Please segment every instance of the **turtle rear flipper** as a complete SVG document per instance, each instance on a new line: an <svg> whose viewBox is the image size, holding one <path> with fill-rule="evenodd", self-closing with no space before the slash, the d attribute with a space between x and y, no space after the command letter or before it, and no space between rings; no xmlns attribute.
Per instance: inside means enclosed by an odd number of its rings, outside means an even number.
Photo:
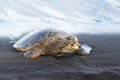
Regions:
<svg viewBox="0 0 120 80"><path fill-rule="evenodd" d="M30 50L25 53L24 54L25 57L28 58L36 58L45 53L44 52L42 49L38 49L36 50Z"/></svg>
<svg viewBox="0 0 120 80"><path fill-rule="evenodd" d="M39 46L39 43L36 43L32 45L24 48L19 48L15 47L17 46L16 43L13 47L17 49L15 50L26 52L24 51L28 51L32 49L37 46Z"/></svg>

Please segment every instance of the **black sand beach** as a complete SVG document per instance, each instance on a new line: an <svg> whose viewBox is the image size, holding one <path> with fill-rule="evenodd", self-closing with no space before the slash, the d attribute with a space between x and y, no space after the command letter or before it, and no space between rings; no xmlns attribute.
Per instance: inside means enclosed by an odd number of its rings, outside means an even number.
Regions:
<svg viewBox="0 0 120 80"><path fill-rule="evenodd" d="M36 59L28 59L24 58L21 54L12 48L12 45L10 45L10 39L6 38L1 38L0 41L0 80L120 80L120 35L98 35L100 36L94 35L78 35L79 39L80 42L89 44L93 49L90 55L84 56L75 55L67 56L59 58L55 58L51 56L42 56Z"/></svg>

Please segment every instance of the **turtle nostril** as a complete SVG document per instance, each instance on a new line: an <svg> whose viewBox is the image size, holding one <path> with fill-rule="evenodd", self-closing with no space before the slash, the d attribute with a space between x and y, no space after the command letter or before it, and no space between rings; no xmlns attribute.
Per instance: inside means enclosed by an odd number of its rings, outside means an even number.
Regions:
<svg viewBox="0 0 120 80"><path fill-rule="evenodd" d="M71 40L68 36L67 39L67 40Z"/></svg>

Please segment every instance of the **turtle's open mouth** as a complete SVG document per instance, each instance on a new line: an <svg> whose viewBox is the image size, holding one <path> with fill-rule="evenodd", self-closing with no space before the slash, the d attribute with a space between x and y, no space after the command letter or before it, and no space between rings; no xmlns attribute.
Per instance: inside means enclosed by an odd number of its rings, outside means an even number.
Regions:
<svg viewBox="0 0 120 80"><path fill-rule="evenodd" d="M77 49L79 49L77 48L81 45L78 43L78 38L74 36L72 41L69 45L74 48Z"/></svg>
<svg viewBox="0 0 120 80"><path fill-rule="evenodd" d="M66 37L63 48L62 49L63 54L64 53L69 53L67 54L72 53L73 53L77 51L78 51L79 47L78 45L78 41L77 37L73 36L69 36L67 37Z"/></svg>
<svg viewBox="0 0 120 80"><path fill-rule="evenodd" d="M77 42L79 41L75 41L70 44L72 46L79 46L81 45Z"/></svg>
<svg viewBox="0 0 120 80"><path fill-rule="evenodd" d="M69 46L73 49L78 50L79 46L79 43L76 41L72 42L72 43L67 46Z"/></svg>

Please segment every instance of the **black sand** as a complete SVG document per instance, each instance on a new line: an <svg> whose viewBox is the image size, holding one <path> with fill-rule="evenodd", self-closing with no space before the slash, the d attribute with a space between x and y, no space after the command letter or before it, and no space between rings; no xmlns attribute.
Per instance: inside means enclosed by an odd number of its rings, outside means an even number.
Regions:
<svg viewBox="0 0 120 80"><path fill-rule="evenodd" d="M10 40L11 39L6 38L0 39L0 80L120 80L120 36L118 35L101 35L97 36L89 35L80 35L78 36L81 43L86 43L90 45L93 49L93 50L90 55L84 56L74 55L62 57L58 59L51 56L42 56L36 59L27 59L23 57L20 53L13 49L11 45L9 44Z"/></svg>

